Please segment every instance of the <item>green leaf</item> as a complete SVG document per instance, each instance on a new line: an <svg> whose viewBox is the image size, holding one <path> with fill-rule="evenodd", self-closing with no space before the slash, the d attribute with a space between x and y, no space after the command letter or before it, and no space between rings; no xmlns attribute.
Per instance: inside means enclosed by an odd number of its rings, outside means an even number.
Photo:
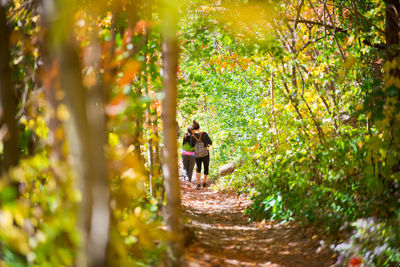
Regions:
<svg viewBox="0 0 400 267"><path fill-rule="evenodd" d="M395 87L397 86L392 85L392 86L386 88L385 92L385 96L390 97L394 97L399 95L399 88Z"/></svg>

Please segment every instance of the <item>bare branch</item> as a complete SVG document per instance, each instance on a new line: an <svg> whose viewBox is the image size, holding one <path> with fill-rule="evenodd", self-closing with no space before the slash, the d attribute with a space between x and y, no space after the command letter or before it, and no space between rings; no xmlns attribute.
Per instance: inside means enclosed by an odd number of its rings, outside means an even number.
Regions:
<svg viewBox="0 0 400 267"><path fill-rule="evenodd" d="M325 24L320 22L303 19L294 20L292 19L285 19L285 21L292 22L302 23L307 24L315 25L323 27L330 29L334 29L335 31L340 32L347 34L348 34L348 30L332 25L328 24Z"/></svg>

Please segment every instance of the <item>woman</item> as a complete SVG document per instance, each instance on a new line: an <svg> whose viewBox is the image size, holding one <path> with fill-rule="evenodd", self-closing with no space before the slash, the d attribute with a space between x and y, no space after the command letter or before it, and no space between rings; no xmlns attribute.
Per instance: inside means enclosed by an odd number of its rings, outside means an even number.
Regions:
<svg viewBox="0 0 400 267"><path fill-rule="evenodd" d="M201 132L199 123L194 120L192 126L193 130L192 135L190 141L191 146L195 147L196 153L198 154L195 154L196 168L197 189L201 189L201 169L203 164L204 170L203 181L203 185L202 183L203 188L207 187L207 181L209 170L209 164L210 158L208 148L209 145L212 145L212 141L209 136L206 132ZM198 153L204 145L206 151Z"/></svg>
<svg viewBox="0 0 400 267"><path fill-rule="evenodd" d="M194 146L192 146L190 142L191 138L192 130L192 126L191 126L187 128L187 132L185 134L183 138L182 149L182 159L184 176L184 180L188 180L190 184L192 177L192 175L195 163L194 154Z"/></svg>

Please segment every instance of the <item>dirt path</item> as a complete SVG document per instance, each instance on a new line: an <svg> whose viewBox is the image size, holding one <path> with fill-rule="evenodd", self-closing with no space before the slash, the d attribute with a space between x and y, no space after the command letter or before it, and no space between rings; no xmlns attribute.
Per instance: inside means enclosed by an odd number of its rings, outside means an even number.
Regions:
<svg viewBox="0 0 400 267"><path fill-rule="evenodd" d="M319 267L330 266L336 262L332 253L320 248L321 239L313 229L296 227L295 223L283 225L273 222L249 222L248 217L242 213L250 201L244 197L229 193L220 193L207 189L196 190L194 182L189 186L188 182L181 181L182 195L182 202L187 220L187 226L193 230L195 234L194 241L187 247L186 254L189 266L275 266L314 266Z"/></svg>

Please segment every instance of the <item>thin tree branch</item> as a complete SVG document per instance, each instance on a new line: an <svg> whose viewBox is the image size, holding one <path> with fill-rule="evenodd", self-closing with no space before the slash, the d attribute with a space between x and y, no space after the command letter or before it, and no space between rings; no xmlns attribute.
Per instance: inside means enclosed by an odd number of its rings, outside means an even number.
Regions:
<svg viewBox="0 0 400 267"><path fill-rule="evenodd" d="M285 21L291 22L295 22L299 23L315 25L328 28L329 29L333 29L336 31L341 32L347 34L348 34L348 30L332 25L328 24L325 24L320 22L303 19L298 19L297 21L292 19L285 19Z"/></svg>
<svg viewBox="0 0 400 267"><path fill-rule="evenodd" d="M196 33L196 36L199 32L204 31L210 28L210 26L205 26L205 27L192 31L187 32L179 34L178 37L182 36L187 34Z"/></svg>

